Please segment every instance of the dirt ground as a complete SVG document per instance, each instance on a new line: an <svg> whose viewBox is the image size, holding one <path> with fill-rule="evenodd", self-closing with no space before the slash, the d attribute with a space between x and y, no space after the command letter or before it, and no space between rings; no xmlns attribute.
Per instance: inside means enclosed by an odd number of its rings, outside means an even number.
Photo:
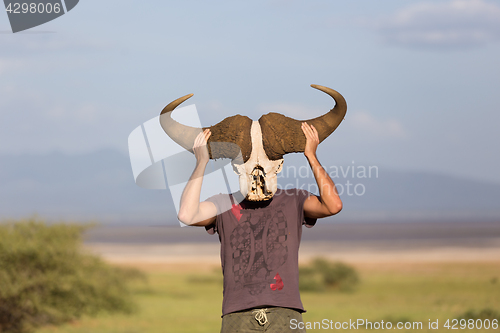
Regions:
<svg viewBox="0 0 500 333"><path fill-rule="evenodd" d="M389 266L405 264L444 263L500 263L500 239L496 242L492 242L487 246L476 247L440 246L423 242L418 247L416 243L410 244L368 244L356 247L346 245L323 242L305 242L301 245L299 259L300 263L306 263L316 257L322 257L335 261L340 261L357 266L367 267L374 265L384 265ZM93 243L84 246L89 252L101 255L108 262L121 265L132 266L147 270L158 270L209 271L220 266L220 249L218 244L201 243L151 244L129 244Z"/></svg>
<svg viewBox="0 0 500 333"><path fill-rule="evenodd" d="M313 228L303 228L302 239L299 255L299 263L305 263L316 257L322 257L334 261L340 261L358 266L383 265L458 263L466 263L489 264L500 263L500 221L480 222L474 221L458 222L447 222L390 223L386 222L325 224L319 224ZM116 264L138 266L146 269L211 270L215 267L220 268L220 246L217 236L210 236L201 228L189 228L150 226L135 227L119 226L106 226L90 230L86 236L84 246L87 251L100 255L107 261Z"/></svg>

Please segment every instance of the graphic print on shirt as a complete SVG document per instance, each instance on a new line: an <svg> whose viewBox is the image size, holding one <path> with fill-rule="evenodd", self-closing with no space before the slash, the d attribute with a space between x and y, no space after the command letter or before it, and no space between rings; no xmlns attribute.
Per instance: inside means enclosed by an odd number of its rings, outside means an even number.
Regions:
<svg viewBox="0 0 500 333"><path fill-rule="evenodd" d="M240 222L231 234L230 241L232 252L233 271L236 286L248 290L250 294L255 295L260 294L265 288L269 288L271 282L276 282L270 275L286 262L288 257L287 237L288 233L287 221L283 211L285 205L281 205L275 212L244 211Z"/></svg>

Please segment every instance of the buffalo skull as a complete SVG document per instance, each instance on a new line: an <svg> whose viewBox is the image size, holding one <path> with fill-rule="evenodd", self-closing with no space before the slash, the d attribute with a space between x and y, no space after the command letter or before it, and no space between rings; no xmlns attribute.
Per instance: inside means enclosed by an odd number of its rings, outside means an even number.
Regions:
<svg viewBox="0 0 500 333"><path fill-rule="evenodd" d="M237 115L227 118L215 125L208 127L212 133L207 145L211 159L230 158L234 169L239 178L241 194L249 201L259 201L270 200L277 190L277 175L282 168L284 154L304 152L306 140L301 128L302 122L277 113L270 113L262 116L257 122L245 116ZM194 140L199 133L206 128L195 128L181 124L171 118L171 113L175 108L194 95L189 94L170 103L163 109L160 115L160 123L165 132L177 143L187 150L192 152ZM347 110L347 104L342 95L333 89L317 85L311 86L330 95L335 101L335 107L325 114L316 118L304 121L316 128L321 142L335 130L344 118Z"/></svg>

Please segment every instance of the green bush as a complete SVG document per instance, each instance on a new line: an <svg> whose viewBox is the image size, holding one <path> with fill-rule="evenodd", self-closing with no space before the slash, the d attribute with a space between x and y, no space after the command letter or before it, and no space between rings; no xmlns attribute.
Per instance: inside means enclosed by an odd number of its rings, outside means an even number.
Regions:
<svg viewBox="0 0 500 333"><path fill-rule="evenodd" d="M128 282L142 276L138 271L113 267L93 255L83 253L81 247L81 235L88 227L78 225L60 224L48 225L32 219L0 225L0 332L28 332L39 326L50 324L58 324L78 318L83 315L95 315L101 312L122 312L129 313L136 310L127 287Z"/></svg>
<svg viewBox="0 0 500 333"><path fill-rule="evenodd" d="M471 319L475 320L479 319L483 320L487 319L492 320L496 319L500 321L500 313L494 310L489 308L486 308L479 311L469 310L462 314L458 316L458 320L464 319L467 320Z"/></svg>
<svg viewBox="0 0 500 333"><path fill-rule="evenodd" d="M338 262L334 263L328 261L322 258L317 258L308 266L303 266L299 268L299 289L302 291L315 291L336 290L344 292L353 291L359 282L359 278L355 269L343 263Z"/></svg>

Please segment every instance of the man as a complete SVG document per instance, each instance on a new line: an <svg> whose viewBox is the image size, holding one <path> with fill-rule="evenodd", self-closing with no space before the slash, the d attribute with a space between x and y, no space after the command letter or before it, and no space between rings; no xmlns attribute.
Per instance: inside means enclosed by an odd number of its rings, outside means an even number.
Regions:
<svg viewBox="0 0 500 333"><path fill-rule="evenodd" d="M182 195L178 217L181 222L194 226L204 226L210 234L218 233L221 244L221 260L224 279L222 332L301 332L290 328L290 321L294 319L301 323L304 310L300 298L298 286L298 252L303 224L311 228L318 218L328 217L338 213L342 208L342 203L333 182L321 165L316 156L317 147L320 141L316 128L304 122L300 127L306 138L304 153L312 170L319 189L319 197L302 190L277 190L271 199L264 201L255 201L243 200L239 205L235 199L239 194L214 196L200 203L200 193L205 169L210 157L206 144L211 134L210 129L206 129L196 137L193 148L197 163Z"/></svg>

